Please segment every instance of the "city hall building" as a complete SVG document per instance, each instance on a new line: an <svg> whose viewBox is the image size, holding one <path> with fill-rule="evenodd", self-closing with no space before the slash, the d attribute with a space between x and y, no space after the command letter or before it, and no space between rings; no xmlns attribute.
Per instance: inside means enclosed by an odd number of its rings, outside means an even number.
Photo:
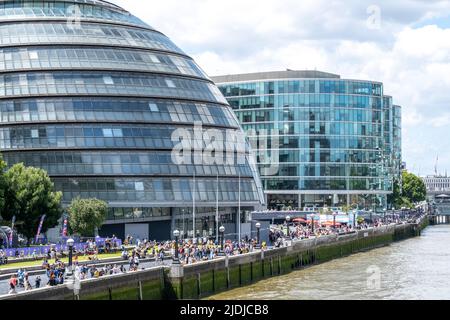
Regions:
<svg viewBox="0 0 450 320"><path fill-rule="evenodd" d="M1 0L0 5L0 151L9 166L18 163L46 169L54 182L56 190L63 191L63 204L68 205L74 197L103 199L110 205L107 220L99 235L123 237L128 234L138 237L162 240L170 238L173 230L178 228L184 237L216 235L216 218L227 227L227 234L237 231L237 216L245 220L245 213L259 208L265 203L262 188L248 145L235 151L245 160L220 164L197 162L174 163L172 153L178 142L173 139L174 132L181 129L185 136L192 136L196 145L206 145L201 136L194 135L194 125L201 125L204 131L213 129L222 133L243 132L235 115L220 91L192 59L163 34L121 8L105 1L91 0ZM230 142L224 140L218 142L224 145Z"/></svg>
<svg viewBox="0 0 450 320"><path fill-rule="evenodd" d="M341 79L339 75L316 71L286 71L217 76L212 78L229 102L257 152L257 161L269 208L301 208L340 207L344 205L358 205L360 209L380 210L387 207L387 197L393 190L393 180L400 177L402 160L401 147L401 107L394 105L392 97L384 95L383 84L379 82Z"/></svg>

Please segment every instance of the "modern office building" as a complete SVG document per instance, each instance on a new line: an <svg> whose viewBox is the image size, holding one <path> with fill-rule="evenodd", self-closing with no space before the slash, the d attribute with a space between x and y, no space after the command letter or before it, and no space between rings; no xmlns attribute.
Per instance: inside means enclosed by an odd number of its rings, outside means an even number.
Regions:
<svg viewBox="0 0 450 320"><path fill-rule="evenodd" d="M317 207L335 207L358 204L360 208L379 209L387 207L387 195L392 193L394 179L399 178L401 169L401 107L393 105L392 97L384 95L383 84L379 82L341 79L339 75L316 71L286 71L231 75L212 77L234 110L244 129L257 150L257 160L269 208L290 207L294 208Z"/></svg>
<svg viewBox="0 0 450 320"><path fill-rule="evenodd" d="M234 145L225 138L243 132L224 96L195 62L164 35L121 8L105 1L91 0L1 0L0 5L0 151L9 165L21 162L47 170L57 189L63 192L65 206L75 197L88 198L94 197L107 201L110 207L107 220L99 235L124 237L127 233L136 237L160 240L170 238L171 230L178 229L186 236L200 235L204 236L215 235L217 212L221 224L225 224L231 233L235 231L239 202L242 213L259 208L264 201L261 184L247 144L233 151L231 155L244 160L221 163L203 162L188 155L190 162L174 163L173 152L180 143L192 138L195 148L207 146L206 131L213 129L223 134L223 139L216 142L231 149ZM193 128L202 124L200 135Z"/></svg>

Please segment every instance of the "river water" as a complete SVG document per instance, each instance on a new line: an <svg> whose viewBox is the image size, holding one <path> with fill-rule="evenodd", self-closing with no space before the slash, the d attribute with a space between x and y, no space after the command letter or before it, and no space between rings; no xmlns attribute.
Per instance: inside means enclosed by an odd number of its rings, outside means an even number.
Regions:
<svg viewBox="0 0 450 320"><path fill-rule="evenodd" d="M396 300L431 299L450 300L450 225L441 225L426 228L423 232L422 236L400 242L394 243L389 246L335 260L285 275L264 280L248 287L239 288L209 298L219 300L343 300L377 300L392 299Z"/></svg>

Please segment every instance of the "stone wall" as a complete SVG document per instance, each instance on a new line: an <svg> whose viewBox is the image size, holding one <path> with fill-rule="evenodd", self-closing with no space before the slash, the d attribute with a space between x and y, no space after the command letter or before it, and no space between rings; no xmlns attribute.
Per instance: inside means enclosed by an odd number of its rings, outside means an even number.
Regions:
<svg viewBox="0 0 450 320"><path fill-rule="evenodd" d="M203 262L186 266L160 267L149 270L137 272L105 278L83 281L79 298L83 300L127 300L168 299L200 299L232 288L244 286L269 277L285 274L297 269L343 257L359 252L387 245L393 242L420 235L421 230L428 225L428 218L417 224L392 225L376 229L364 230L341 236L335 235L294 242L291 246L265 251L260 251L245 255L221 258L213 261ZM33 299L51 300L74 299L73 291L66 286L42 289L0 299L22 300Z"/></svg>

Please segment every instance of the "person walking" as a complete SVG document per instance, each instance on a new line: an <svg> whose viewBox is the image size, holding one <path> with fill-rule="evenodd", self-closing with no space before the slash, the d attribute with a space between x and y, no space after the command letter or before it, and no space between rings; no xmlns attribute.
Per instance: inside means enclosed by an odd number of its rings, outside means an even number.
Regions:
<svg viewBox="0 0 450 320"><path fill-rule="evenodd" d="M28 278L26 278L25 281L25 291L29 291L33 289L30 282Z"/></svg>
<svg viewBox="0 0 450 320"><path fill-rule="evenodd" d="M17 292L16 293L17 282L18 282L16 277L17 276L13 275L10 280L9 283L10 288L9 293L10 294L16 294Z"/></svg>
<svg viewBox="0 0 450 320"><path fill-rule="evenodd" d="M35 280L35 287L36 289L40 288L41 283L41 279L40 276L37 276Z"/></svg>

